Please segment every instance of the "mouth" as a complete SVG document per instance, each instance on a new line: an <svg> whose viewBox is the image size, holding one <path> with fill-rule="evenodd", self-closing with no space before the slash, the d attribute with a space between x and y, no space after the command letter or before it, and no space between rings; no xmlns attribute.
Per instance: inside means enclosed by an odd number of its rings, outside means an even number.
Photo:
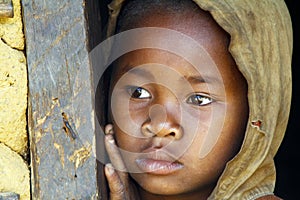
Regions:
<svg viewBox="0 0 300 200"><path fill-rule="evenodd" d="M142 156L137 159L136 158L136 163L139 168L142 172L145 172L150 174L161 175L167 175L175 172L178 171L184 167L184 165L173 158L164 152L160 150L154 150L156 151L146 152Z"/></svg>

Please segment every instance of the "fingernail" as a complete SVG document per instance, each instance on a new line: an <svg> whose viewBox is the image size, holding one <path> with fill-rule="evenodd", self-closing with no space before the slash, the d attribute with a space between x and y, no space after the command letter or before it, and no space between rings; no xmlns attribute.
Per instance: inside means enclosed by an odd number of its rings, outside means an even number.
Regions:
<svg viewBox="0 0 300 200"><path fill-rule="evenodd" d="M109 143L113 144L114 143L114 139L112 135L106 135L106 137Z"/></svg>
<svg viewBox="0 0 300 200"><path fill-rule="evenodd" d="M113 125L112 124L108 124L107 126L106 124L105 130L105 134L108 134L106 135L111 134L109 135L113 134Z"/></svg>
<svg viewBox="0 0 300 200"><path fill-rule="evenodd" d="M106 168L109 175L112 175L114 173L114 169L111 163L107 163L109 164L106 164Z"/></svg>

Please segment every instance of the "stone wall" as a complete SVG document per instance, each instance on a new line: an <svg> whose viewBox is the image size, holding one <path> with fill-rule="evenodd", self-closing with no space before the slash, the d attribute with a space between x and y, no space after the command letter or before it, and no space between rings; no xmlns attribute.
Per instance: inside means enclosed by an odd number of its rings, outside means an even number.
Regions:
<svg viewBox="0 0 300 200"><path fill-rule="evenodd" d="M20 0L13 0L14 12L14 18L0 18L0 101L0 193L9 192L13 192L19 194L22 200L30 199L30 188L29 167L26 160L28 159L28 142L26 125L27 125L26 115L27 105L27 95L28 91L27 86L27 74L26 59L24 50L25 42L23 31L22 17Z"/></svg>

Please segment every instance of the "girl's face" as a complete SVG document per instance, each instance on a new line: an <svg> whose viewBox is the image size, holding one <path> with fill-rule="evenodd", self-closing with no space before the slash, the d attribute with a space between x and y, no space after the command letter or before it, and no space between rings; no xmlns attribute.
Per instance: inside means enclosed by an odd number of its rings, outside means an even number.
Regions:
<svg viewBox="0 0 300 200"><path fill-rule="evenodd" d="M215 185L226 164L238 151L242 142L248 117L247 90L246 81L238 70L233 59L228 51L228 36L208 15L204 13L188 17L183 21L173 20L172 16L157 16L153 15L140 22L139 27L152 25L179 31L193 38L207 53L202 55L196 55L191 52L191 56L198 60L199 66L194 66L184 58L163 50L155 49L146 49L138 50L125 54L117 61L113 74L110 92L110 114L114 127L116 140L121 152L128 171L133 179L141 186L142 190L153 194L170 195L186 194L192 196L200 192L207 195L211 192ZM212 60L215 66L201 66L201 63L209 63L208 60ZM163 36L154 39L162 42L166 40ZM143 43L143 38L136 39Z"/></svg>

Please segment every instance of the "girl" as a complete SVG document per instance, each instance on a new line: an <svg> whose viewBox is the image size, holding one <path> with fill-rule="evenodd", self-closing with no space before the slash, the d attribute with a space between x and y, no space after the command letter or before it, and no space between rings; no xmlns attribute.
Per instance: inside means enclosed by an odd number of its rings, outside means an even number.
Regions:
<svg viewBox="0 0 300 200"><path fill-rule="evenodd" d="M112 51L117 51L125 47L131 49L118 58L108 70L110 81L101 81L110 85L100 85L99 89L108 88L108 105L105 144L111 163L106 164L105 172L110 192L110 199L280 199L273 194L276 177L273 158L282 140L288 119L291 97L291 71L292 37L290 17L283 1L247 1L165 0L137 0L117 1L110 3L111 14L108 29L108 36L123 33L135 35L123 45L115 44Z"/></svg>

